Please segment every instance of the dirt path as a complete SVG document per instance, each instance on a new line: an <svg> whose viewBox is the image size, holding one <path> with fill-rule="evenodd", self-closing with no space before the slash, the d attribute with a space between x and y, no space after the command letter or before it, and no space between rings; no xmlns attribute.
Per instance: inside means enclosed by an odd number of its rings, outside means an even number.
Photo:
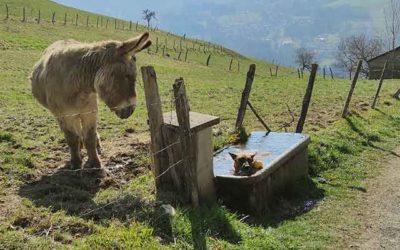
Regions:
<svg viewBox="0 0 400 250"><path fill-rule="evenodd" d="M382 171L381 175L371 181L368 186L368 191L363 198L364 209L360 218L363 223L363 230L357 239L348 248L357 249L400 249L400 156L391 155ZM394 152L395 154L400 155L400 146Z"/></svg>

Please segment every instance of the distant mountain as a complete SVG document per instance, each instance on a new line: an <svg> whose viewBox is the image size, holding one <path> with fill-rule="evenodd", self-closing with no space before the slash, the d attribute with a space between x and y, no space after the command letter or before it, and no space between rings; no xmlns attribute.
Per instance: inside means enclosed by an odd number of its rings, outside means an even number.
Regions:
<svg viewBox="0 0 400 250"><path fill-rule="evenodd" d="M132 20L141 20L141 10L148 8L157 11L157 19L155 24L162 28L170 31L219 43L244 54L264 59L273 60L284 65L293 65L293 53L295 49L301 46L314 49L318 54L320 64L327 65L333 63L333 55L339 38L353 34L364 33L372 36L383 35L382 27L384 26L383 6L387 4L388 0L267 0L255 0L251 1L235 0L167 0L132 1L128 0L84 0L57 0L57 2L83 9Z"/></svg>

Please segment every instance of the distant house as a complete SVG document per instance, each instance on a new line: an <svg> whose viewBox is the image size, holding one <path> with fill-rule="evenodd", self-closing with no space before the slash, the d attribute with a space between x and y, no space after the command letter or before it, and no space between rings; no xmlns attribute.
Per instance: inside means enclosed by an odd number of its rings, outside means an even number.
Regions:
<svg viewBox="0 0 400 250"><path fill-rule="evenodd" d="M400 47L398 47L393 50L384 53L367 61L369 69L369 79L380 79L385 62L388 60L388 63L385 71L384 78L385 79L400 79Z"/></svg>

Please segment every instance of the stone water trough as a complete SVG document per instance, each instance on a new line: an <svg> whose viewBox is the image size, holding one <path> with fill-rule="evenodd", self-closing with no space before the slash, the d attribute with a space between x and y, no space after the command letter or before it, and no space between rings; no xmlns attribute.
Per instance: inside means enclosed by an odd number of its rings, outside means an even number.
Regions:
<svg viewBox="0 0 400 250"><path fill-rule="evenodd" d="M240 145L233 145L223 150L214 156L213 163L213 170L219 197L223 200L226 205L233 208L252 214L260 214L268 209L274 195L280 192L289 185L297 180L308 176L308 157L307 148L310 141L309 136L303 134L287 133L279 133L271 132L267 136L265 132L252 132L246 144ZM241 151L253 152L256 153L255 159L263 162L263 168L251 176L235 176L232 171L233 161L228 152L236 153Z"/></svg>

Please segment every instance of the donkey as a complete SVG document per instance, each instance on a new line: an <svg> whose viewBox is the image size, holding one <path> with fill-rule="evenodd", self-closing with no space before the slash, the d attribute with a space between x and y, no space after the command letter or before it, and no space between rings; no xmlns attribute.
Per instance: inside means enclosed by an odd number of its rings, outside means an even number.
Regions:
<svg viewBox="0 0 400 250"><path fill-rule="evenodd" d="M137 74L135 54L150 46L149 34L147 32L123 42L117 41L105 41L94 43L83 43L72 40L63 40L55 42L46 49L41 58L34 67L30 77L33 96L55 116L61 129L64 133L66 141L70 150L72 168L81 168L82 162L80 151L83 143L87 151L88 160L84 167L93 168L102 168L99 158L100 148L100 143L97 131L97 95L120 119L126 119L132 115L136 106L136 96L135 85Z"/></svg>

